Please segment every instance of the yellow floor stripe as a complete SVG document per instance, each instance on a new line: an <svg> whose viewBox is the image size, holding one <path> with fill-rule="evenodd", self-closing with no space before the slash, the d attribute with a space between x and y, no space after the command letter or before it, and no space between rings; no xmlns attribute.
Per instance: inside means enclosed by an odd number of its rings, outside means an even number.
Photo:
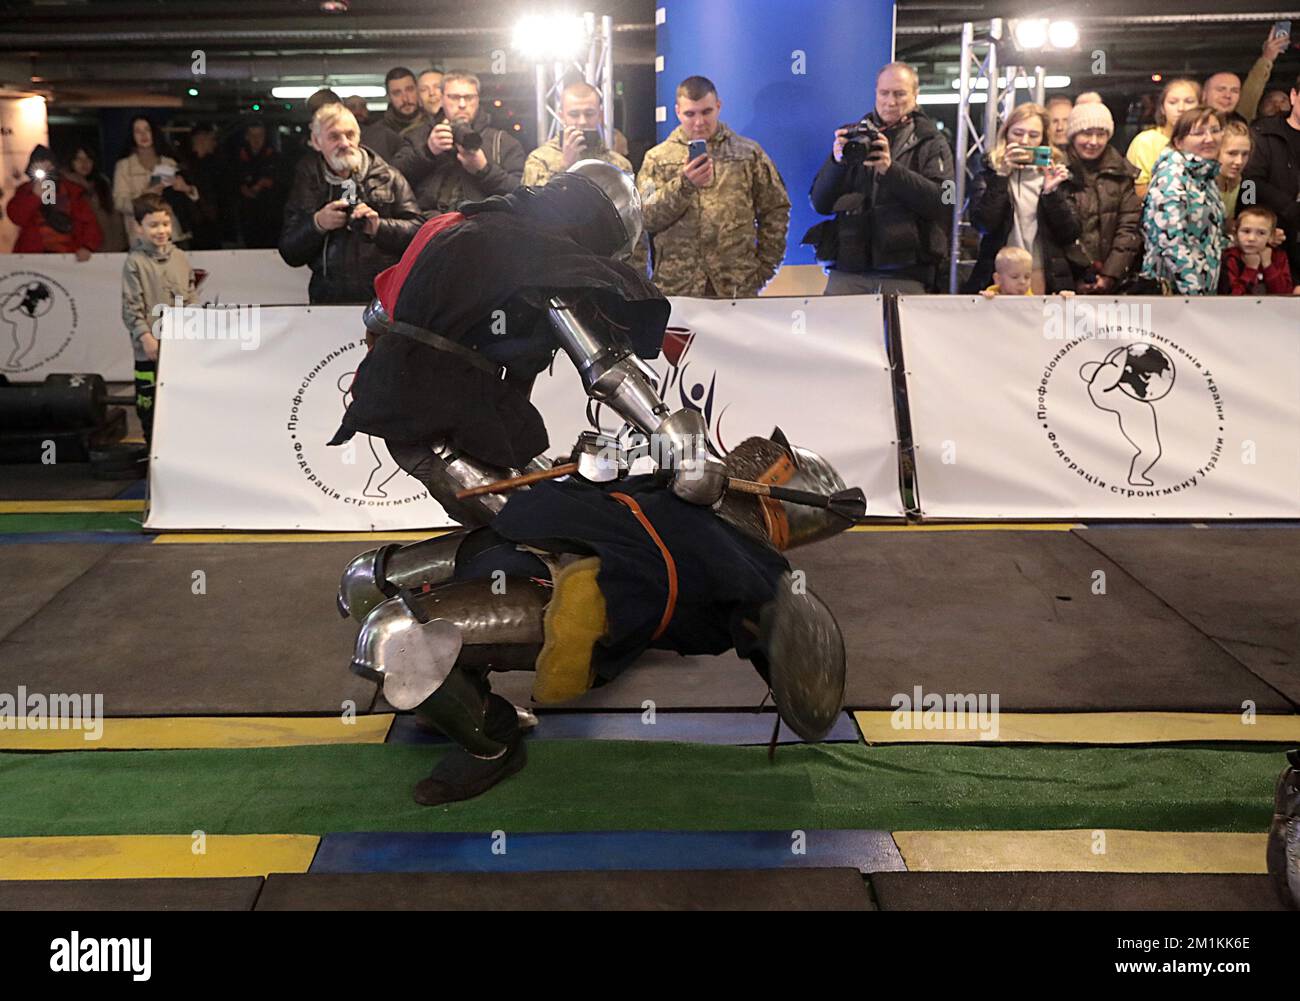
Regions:
<svg viewBox="0 0 1300 1001"><path fill-rule="evenodd" d="M22 730L7 728L0 731L0 751L144 750L161 749L216 749L341 744L373 744L384 743L394 714L356 715L349 724L340 717L221 717L111 718L103 720L102 735L97 739L86 739L91 733L85 730Z"/></svg>
<svg viewBox="0 0 1300 1001"><path fill-rule="evenodd" d="M974 523L857 525L849 529L850 532L957 532L963 531L1066 532L1086 527L1081 524L1071 523L1010 523Z"/></svg>
<svg viewBox="0 0 1300 1001"><path fill-rule="evenodd" d="M1060 871L1202 873L1266 873L1266 833L1187 833L1102 829L1094 830L1002 831L897 831L893 835L909 871Z"/></svg>
<svg viewBox="0 0 1300 1001"><path fill-rule="evenodd" d="M971 714L945 716L936 709L930 719L936 728L926 729L926 713L896 711L855 711L854 718L867 744L916 743L997 743L1136 744L1200 741L1300 742L1300 715L1256 715L1253 723L1246 723L1240 714L1137 712L1083 713L997 713L980 720Z"/></svg>
<svg viewBox="0 0 1300 1001"><path fill-rule="evenodd" d="M64 500L0 501L0 514L80 513L133 512L144 511L145 501L141 499L125 500L97 500L75 499Z"/></svg>
<svg viewBox="0 0 1300 1001"><path fill-rule="evenodd" d="M274 872L303 873L309 868L320 839L313 835L215 835L203 837L196 835L151 835L0 838L0 880L233 877L264 876Z"/></svg>
<svg viewBox="0 0 1300 1001"><path fill-rule="evenodd" d="M453 529L438 529L418 532L360 533L355 532L319 533L308 532L296 533L276 533L268 532L224 533L220 532L202 533L164 533L155 537L154 544L279 543L353 542L419 541L431 537L445 534Z"/></svg>

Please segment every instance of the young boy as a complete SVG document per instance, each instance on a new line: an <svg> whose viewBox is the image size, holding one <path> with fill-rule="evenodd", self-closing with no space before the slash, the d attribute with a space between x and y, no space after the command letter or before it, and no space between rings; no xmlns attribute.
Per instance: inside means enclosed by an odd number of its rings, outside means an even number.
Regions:
<svg viewBox="0 0 1300 1001"><path fill-rule="evenodd" d="M1260 206L1243 207L1238 213L1235 243L1224 255L1219 294L1237 295L1300 294L1300 288L1294 285L1285 252L1276 252L1268 245L1277 223L1275 212Z"/></svg>
<svg viewBox="0 0 1300 1001"><path fill-rule="evenodd" d="M193 271L184 252L172 244L172 222L168 207L160 196L146 193L133 202L133 215L142 230L124 265L122 292L122 315L132 340L135 362L136 407L146 443L151 445L152 437L154 397L159 341L154 332L154 307L159 304L174 306L177 296L187 305L197 305Z"/></svg>
<svg viewBox="0 0 1300 1001"><path fill-rule="evenodd" d="M988 299L998 295L1031 295L1032 256L1026 249L1006 245L997 254L995 260L994 283L980 293Z"/></svg>

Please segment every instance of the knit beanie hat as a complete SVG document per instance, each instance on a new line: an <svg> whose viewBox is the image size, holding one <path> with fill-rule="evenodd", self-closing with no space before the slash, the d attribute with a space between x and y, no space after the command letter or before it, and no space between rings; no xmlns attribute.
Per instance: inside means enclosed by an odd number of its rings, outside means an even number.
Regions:
<svg viewBox="0 0 1300 1001"><path fill-rule="evenodd" d="M1110 111L1104 103L1089 102L1081 104L1076 104L1070 114L1067 126L1067 139L1073 139L1075 134L1089 129L1100 128L1105 130L1109 136L1113 136L1115 131L1114 121Z"/></svg>

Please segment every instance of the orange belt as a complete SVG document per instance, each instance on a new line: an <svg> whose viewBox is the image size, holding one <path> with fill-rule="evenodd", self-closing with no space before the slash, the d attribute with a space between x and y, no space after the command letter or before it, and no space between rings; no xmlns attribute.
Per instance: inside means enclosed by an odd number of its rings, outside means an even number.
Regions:
<svg viewBox="0 0 1300 1001"><path fill-rule="evenodd" d="M665 544L640 506L632 497L623 493L614 492L609 495L626 506L640 523L660 550L667 571L668 593L665 608L658 627L652 637L655 641L664 633L674 615L678 592L678 579L675 561Z"/></svg>

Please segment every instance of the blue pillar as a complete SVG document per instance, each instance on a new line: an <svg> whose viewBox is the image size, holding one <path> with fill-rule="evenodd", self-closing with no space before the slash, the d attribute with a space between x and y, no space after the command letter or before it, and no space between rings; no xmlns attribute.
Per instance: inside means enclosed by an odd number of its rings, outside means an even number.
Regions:
<svg viewBox="0 0 1300 1001"><path fill-rule="evenodd" d="M874 77L879 68L893 59L894 0L662 0L656 13L658 54L663 60L656 82L658 139L662 141L678 124L674 110L676 86L686 77L697 74L710 78L718 88L723 120L733 130L760 143L781 172L792 202L786 264L814 263L812 248L799 246L803 233L820 218L812 210L807 197L817 171L831 150L834 129L861 116L874 107Z"/></svg>

